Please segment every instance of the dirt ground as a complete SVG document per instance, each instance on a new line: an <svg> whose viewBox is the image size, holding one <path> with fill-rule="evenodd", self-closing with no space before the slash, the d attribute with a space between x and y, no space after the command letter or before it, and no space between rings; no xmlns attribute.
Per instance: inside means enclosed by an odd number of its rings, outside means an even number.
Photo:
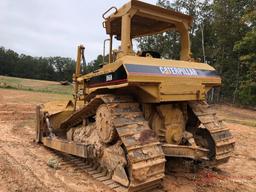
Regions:
<svg viewBox="0 0 256 192"><path fill-rule="evenodd" d="M110 192L110 190L87 174L76 170L73 166L62 166L56 170L47 166L48 160L53 157L53 153L44 147L33 142L34 134L35 115L34 110L36 104L54 100L68 99L62 95L13 90L0 89L0 187L0 192L24 191L57 191L61 192L65 191ZM194 173L174 172L164 178L164 186L167 191L178 192L217 192L228 191L228 192L247 191L256 192L256 149L255 145L256 131L254 124L256 120L256 111L241 109L224 105L217 105L215 107L221 117L227 120L226 124L231 130L236 140L236 150L229 162L214 169L204 169Z"/></svg>

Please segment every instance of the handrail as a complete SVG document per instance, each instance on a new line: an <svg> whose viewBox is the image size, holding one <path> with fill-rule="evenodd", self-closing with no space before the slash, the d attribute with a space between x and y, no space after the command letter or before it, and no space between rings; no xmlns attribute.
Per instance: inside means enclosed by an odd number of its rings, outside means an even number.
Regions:
<svg viewBox="0 0 256 192"><path fill-rule="evenodd" d="M103 66L105 63L105 56L106 42L109 41L110 41L110 39L106 39L104 40L103 51Z"/></svg>
<svg viewBox="0 0 256 192"><path fill-rule="evenodd" d="M103 21L102 24L103 28L106 28L106 21Z"/></svg>
<svg viewBox="0 0 256 192"><path fill-rule="evenodd" d="M114 15L115 14L116 14L118 10L115 6L111 6L113 7L110 7L107 11L103 13L102 17L104 18L102 19L106 19L108 17L105 17L106 14L113 9L115 9Z"/></svg>

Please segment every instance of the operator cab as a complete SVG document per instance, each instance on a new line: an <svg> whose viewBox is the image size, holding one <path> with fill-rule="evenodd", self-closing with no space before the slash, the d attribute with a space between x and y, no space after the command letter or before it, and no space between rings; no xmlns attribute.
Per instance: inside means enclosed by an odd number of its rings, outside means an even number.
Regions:
<svg viewBox="0 0 256 192"><path fill-rule="evenodd" d="M109 63L110 63L123 56L128 55L134 55L145 57L161 58L160 53L153 51L144 50L136 54L132 48L132 39L145 36L157 34L171 30L175 30L179 32L181 37L181 43L180 60L190 60L190 50L189 29L192 23L192 17L184 14L163 8L152 5L136 0L132 0L119 9L112 7L106 11L103 15L104 21L103 26L106 30L106 32L109 36L110 45L109 54ZM112 46L113 42L113 37L121 41L120 49L113 54ZM113 13L108 16L106 16L111 12Z"/></svg>

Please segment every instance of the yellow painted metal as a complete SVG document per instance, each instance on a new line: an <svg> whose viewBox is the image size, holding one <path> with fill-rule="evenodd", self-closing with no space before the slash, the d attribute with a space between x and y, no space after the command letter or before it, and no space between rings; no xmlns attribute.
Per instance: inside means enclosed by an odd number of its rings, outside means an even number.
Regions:
<svg viewBox="0 0 256 192"><path fill-rule="evenodd" d="M68 111L73 109L73 102L71 101L53 101L51 102L50 102L43 104L43 109L42 107L43 112L47 112L49 116L57 114L63 111Z"/></svg>
<svg viewBox="0 0 256 192"><path fill-rule="evenodd" d="M66 110L50 116L49 117L51 124L51 128L54 130L60 129L59 128L62 122L66 119L73 113L73 109L69 109L71 110Z"/></svg>
<svg viewBox="0 0 256 192"><path fill-rule="evenodd" d="M174 144L180 144L183 134L185 130L186 123L186 119L180 106L176 106L172 104L162 104L157 107L157 110L162 120L163 124L163 128L162 128L165 133L165 140L167 143Z"/></svg>
<svg viewBox="0 0 256 192"><path fill-rule="evenodd" d="M75 74L73 74L74 90L74 110L76 110L77 102L77 101L79 98L78 92L79 90L79 81L78 83L77 78L81 76L81 61L84 60L84 51L85 47L83 45L79 45L77 48L77 52L76 69Z"/></svg>
<svg viewBox="0 0 256 192"><path fill-rule="evenodd" d="M121 40L122 38L121 46L122 54L126 55L130 54L131 50L131 29L130 31L131 27L131 17L129 13L122 16L122 26L123 26L121 30L122 31L121 34L122 35Z"/></svg>
<svg viewBox="0 0 256 192"><path fill-rule="evenodd" d="M51 123L51 128L54 129L58 129L60 126L61 122L62 122L69 116L73 113L74 105L72 101L56 101L52 102L49 102L44 104L42 108L42 112L44 113L48 113L45 115L50 119Z"/></svg>
<svg viewBox="0 0 256 192"><path fill-rule="evenodd" d="M109 53L109 62L110 64L113 60L113 56L112 51L113 47L112 49L113 43L113 35L110 35L110 40Z"/></svg>
<svg viewBox="0 0 256 192"><path fill-rule="evenodd" d="M216 70L208 64L190 61L170 60L161 59L155 58L144 57L134 56L128 56L128 55L120 58L113 63L112 63L105 65L100 69L92 73L87 74L80 77L78 79L79 82L82 82L87 79L98 76L102 74L110 73L116 71L121 65L126 64L142 65L149 66L155 66L174 67L189 68L205 70L214 71ZM217 84L221 84L219 83L221 82L219 77L215 77L219 80L217 80Z"/></svg>
<svg viewBox="0 0 256 192"><path fill-rule="evenodd" d="M38 105L36 107L36 119L35 134L35 141L38 143L40 143L42 138L42 130L41 132L42 126L41 127L43 120L43 118L41 112L41 107L42 106Z"/></svg>
<svg viewBox="0 0 256 192"><path fill-rule="evenodd" d="M182 60L187 61L191 59L190 54L191 56L190 46L189 31L189 27L187 23L180 23L176 24L177 29L180 33L181 37L181 45L180 60Z"/></svg>
<svg viewBox="0 0 256 192"><path fill-rule="evenodd" d="M164 101L176 101L199 100L205 100L205 94L209 91L211 87L216 86L220 86L221 82L220 77L216 76L209 77L199 76L173 76L158 74L134 73L129 73L127 70L127 81L121 84L115 85L110 85L98 87L86 87L85 92L86 94L90 94L98 90L105 88L110 89L125 88L136 87L140 89L135 91L138 95L139 98L143 98L143 102L155 102L153 103ZM125 64L136 65L164 67L175 67L199 69L200 70L215 71L215 69L209 65L204 63L200 63L191 61L169 60L159 59L155 58L132 56L127 55L120 58L113 63L105 65L102 68L95 72L87 74L78 78L78 81L82 83L85 81L97 76L114 72L123 65L125 68Z"/></svg>
<svg viewBox="0 0 256 192"><path fill-rule="evenodd" d="M190 45L189 34L188 30L192 23L192 17L190 16L179 13L172 10L167 10L167 9L152 5L136 0L132 0L105 19L106 29L107 34L116 35L118 39L122 39L121 47L122 55L132 55L131 39L137 37L148 35L152 35L158 33L167 31L171 29L176 29L181 35L181 39L182 43L180 56L181 60L190 60Z"/></svg>
<svg viewBox="0 0 256 192"><path fill-rule="evenodd" d="M166 156L177 157L190 158L196 160L207 160L208 158L208 154L209 150L196 146L186 146L178 145L168 144L164 144L163 143L162 148Z"/></svg>
<svg viewBox="0 0 256 192"><path fill-rule="evenodd" d="M60 151L70 154L80 157L86 158L88 157L87 150L86 151L87 147L85 144L80 144L73 142L68 141L55 138L44 137L43 136L42 141L44 145L57 150Z"/></svg>
<svg viewBox="0 0 256 192"><path fill-rule="evenodd" d="M76 68L76 72L75 73L76 77L79 77L81 73L81 63L83 52L84 48L85 49L83 45L79 45L77 48L77 53Z"/></svg>

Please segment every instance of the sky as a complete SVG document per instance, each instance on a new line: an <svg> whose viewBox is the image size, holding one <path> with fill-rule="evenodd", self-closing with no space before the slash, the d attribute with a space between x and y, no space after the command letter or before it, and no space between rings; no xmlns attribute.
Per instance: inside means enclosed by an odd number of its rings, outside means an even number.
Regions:
<svg viewBox="0 0 256 192"><path fill-rule="evenodd" d="M128 1L128 0L77 0L0 0L0 45L17 52L33 56L59 56L75 58L76 56L76 46L80 44L84 44L86 48L85 51L86 60L90 61L96 58L98 54L102 54L103 42L107 37L102 25L103 20L102 15L109 7L113 6L120 7ZM144 0L144 2L155 4L157 0Z"/></svg>

